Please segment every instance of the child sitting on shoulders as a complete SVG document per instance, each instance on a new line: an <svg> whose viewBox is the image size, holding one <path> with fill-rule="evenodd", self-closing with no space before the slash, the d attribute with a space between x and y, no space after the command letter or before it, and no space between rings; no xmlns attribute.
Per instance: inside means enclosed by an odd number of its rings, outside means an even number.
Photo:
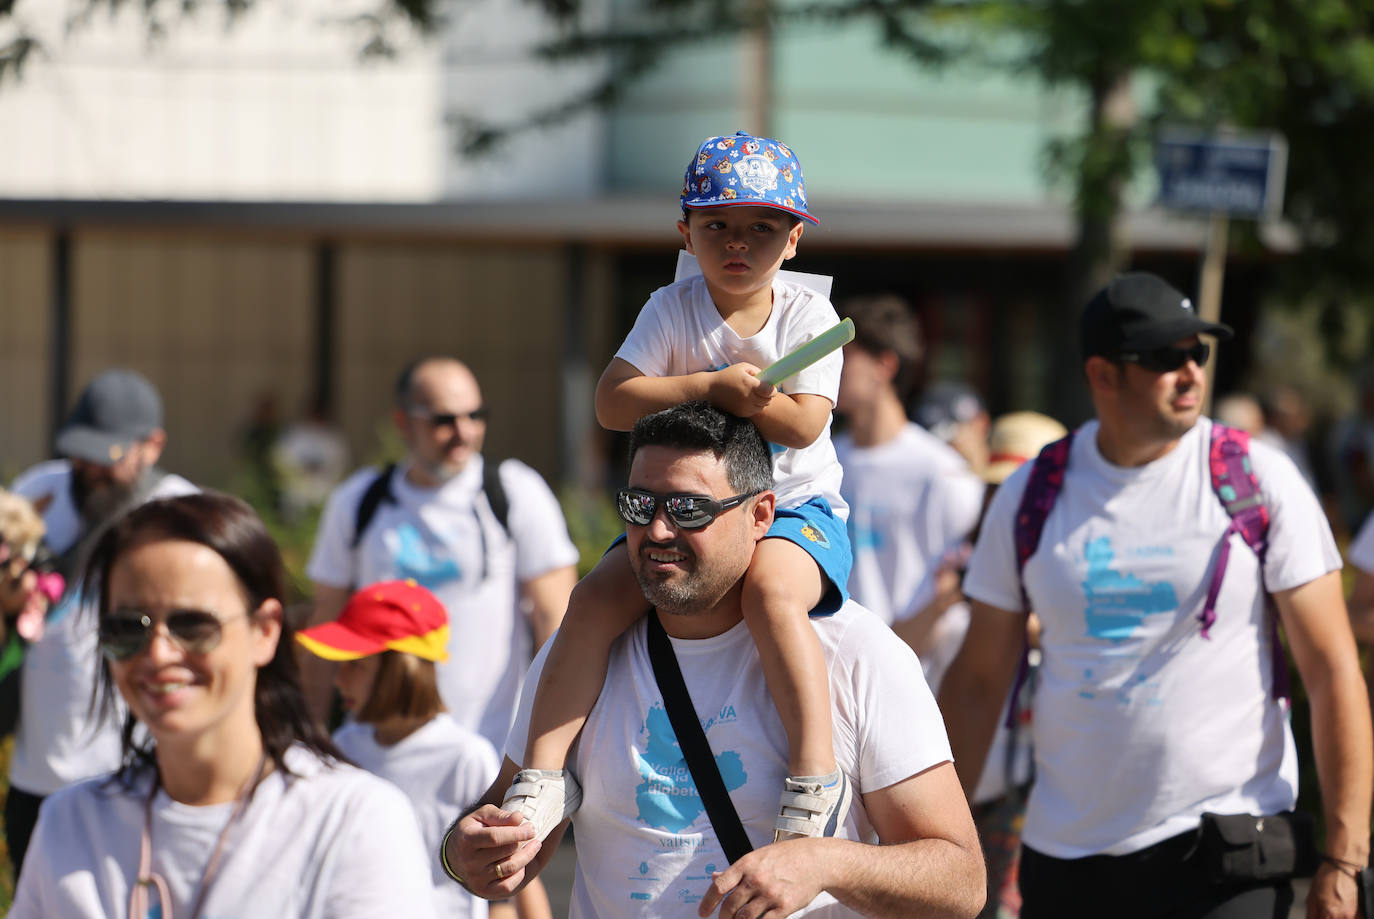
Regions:
<svg viewBox="0 0 1374 919"><path fill-rule="evenodd" d="M628 431L640 417L681 403L700 399L753 422L773 445L777 520L759 545L743 582L743 611L789 741L788 771L776 822L775 839L833 834L848 810L852 788L834 760L828 678L823 652L807 616L834 614L845 601L851 555L845 524L847 508L839 494L841 471L828 433L843 359L838 350L775 388L757 378L760 370L835 325L839 317L825 296L777 276L782 263L794 256L806 222L819 223L808 211L800 164L791 150L779 141L741 133L707 139L687 166L677 226L702 272L655 291L596 387L596 413L608 429ZM533 706L526 759L502 807L529 819L541 840L575 808L581 794L562 766L603 685L613 640L647 611L622 538L576 588L541 677ZM723 509L711 495L655 495L629 487L618 494L618 512L628 525L649 525L661 507L671 526L686 530L708 525ZM668 578L694 575L691 556L664 552L654 565Z"/></svg>

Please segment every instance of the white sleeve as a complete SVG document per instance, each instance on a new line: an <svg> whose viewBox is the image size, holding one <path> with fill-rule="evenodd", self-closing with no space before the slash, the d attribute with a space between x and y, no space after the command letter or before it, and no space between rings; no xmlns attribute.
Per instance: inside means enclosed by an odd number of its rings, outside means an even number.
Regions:
<svg viewBox="0 0 1374 919"><path fill-rule="evenodd" d="M481 735L472 732L465 738L462 748L455 752L455 767L453 771L453 799L462 802L464 809L477 802L488 789L499 773L500 760L494 747ZM458 815L454 814L451 819L456 819Z"/></svg>
<svg viewBox="0 0 1374 919"><path fill-rule="evenodd" d="M424 844L412 805L403 792L380 779L373 778L367 785L365 794L359 789L359 801L346 832L337 842L334 872L324 914L334 919L378 919L395 916L437 919L430 866L432 855Z"/></svg>
<svg viewBox="0 0 1374 919"><path fill-rule="evenodd" d="M999 609L1024 613L1025 605L1016 558L1014 524L1020 501L1034 464L1027 462L1015 471L997 490L984 516L979 535L964 578L963 589L967 597Z"/></svg>
<svg viewBox="0 0 1374 919"><path fill-rule="evenodd" d="M788 318L786 338L782 345L782 354L786 355L830 329L840 321L835 309L825 297L808 290L795 299L792 316ZM782 391L790 395L813 394L827 398L833 405L836 401L843 361L841 348L836 350L782 384Z"/></svg>
<svg viewBox="0 0 1374 919"><path fill-rule="evenodd" d="M507 460L501 463L498 472L508 500L508 529L516 548L516 578L522 583L556 569L578 564L579 553L569 535L561 507L549 486L535 470L516 460Z"/></svg>
<svg viewBox="0 0 1374 919"><path fill-rule="evenodd" d="M835 700L842 709L853 705L852 716L844 719L855 726L859 785L864 793L886 788L952 758L943 719L914 652L874 614L852 603L843 613L852 620L835 659L836 665L847 665L852 669L847 678L832 679L832 687L848 687L854 698Z"/></svg>
<svg viewBox="0 0 1374 919"><path fill-rule="evenodd" d="M528 737L531 712L541 673L557 635L556 631L543 645L534 658L526 674L520 693L515 715L508 733L503 756L518 764L525 762L525 748ZM573 757L570 752L568 762L573 763Z"/></svg>
<svg viewBox="0 0 1374 919"><path fill-rule="evenodd" d="M1371 513L1365 520L1347 550L1347 557L1350 563L1365 573L1374 574L1374 513Z"/></svg>
<svg viewBox="0 0 1374 919"><path fill-rule="evenodd" d="M940 522L945 551L950 549L969 537L977 525L982 509L987 485L972 472L944 473L936 487L935 511Z"/></svg>
<svg viewBox="0 0 1374 919"><path fill-rule="evenodd" d="M1297 587L1341 567L1341 557L1328 522L1316 496L1291 459L1281 451L1253 440L1250 447L1254 473L1259 483L1270 518L1264 567L1264 588L1271 593Z"/></svg>
<svg viewBox="0 0 1374 919"><path fill-rule="evenodd" d="M364 476L369 483L376 474L376 470L366 470L355 475L332 492L320 517L314 544L305 570L308 577L316 583L338 588L353 588L357 574L352 541L358 504L367 486L357 481Z"/></svg>
<svg viewBox="0 0 1374 919"><path fill-rule="evenodd" d="M629 363L646 376L660 377L669 375L673 350L674 332L670 310L664 301L666 297L664 288L654 292L641 310L631 330L616 353L616 357Z"/></svg>

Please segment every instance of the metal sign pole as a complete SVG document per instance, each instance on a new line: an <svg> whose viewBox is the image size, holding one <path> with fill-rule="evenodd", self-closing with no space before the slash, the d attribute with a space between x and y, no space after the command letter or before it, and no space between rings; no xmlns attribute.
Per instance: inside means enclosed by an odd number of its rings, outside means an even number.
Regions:
<svg viewBox="0 0 1374 919"><path fill-rule="evenodd" d="M1221 302L1228 246L1229 218L1224 212L1213 212L1210 218L1205 250L1201 266L1198 285L1198 316L1205 321L1215 323L1220 322ZM1217 360L1214 356L1205 369L1207 383L1202 413L1210 415L1213 396Z"/></svg>

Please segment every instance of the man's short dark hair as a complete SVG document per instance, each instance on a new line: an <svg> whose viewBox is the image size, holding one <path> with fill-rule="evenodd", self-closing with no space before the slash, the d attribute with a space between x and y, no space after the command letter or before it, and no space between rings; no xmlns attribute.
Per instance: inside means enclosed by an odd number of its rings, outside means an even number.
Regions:
<svg viewBox="0 0 1374 919"><path fill-rule="evenodd" d="M759 492L773 488L772 454L768 444L752 422L727 413L705 401L692 401L645 416L635 424L631 436L629 456L631 463L640 448L654 446L701 452L708 451L724 462L729 484L736 493Z"/></svg>
<svg viewBox="0 0 1374 919"><path fill-rule="evenodd" d="M842 312L855 322L855 344L869 354L877 356L891 350L898 358L898 368L893 383L899 398L905 401L915 386L918 371L924 356L923 338L915 314L907 301L893 294L851 297L842 304Z"/></svg>

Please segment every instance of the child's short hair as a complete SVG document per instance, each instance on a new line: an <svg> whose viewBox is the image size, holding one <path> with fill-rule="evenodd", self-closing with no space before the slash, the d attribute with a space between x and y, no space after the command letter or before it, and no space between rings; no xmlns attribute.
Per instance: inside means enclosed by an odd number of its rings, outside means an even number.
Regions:
<svg viewBox="0 0 1374 919"><path fill-rule="evenodd" d="M711 137L702 143L686 170L681 197L684 218L690 209L746 205L776 208L813 224L820 222L809 213L801 167L794 152L783 143L769 138L753 136L741 131L732 136Z"/></svg>
<svg viewBox="0 0 1374 919"><path fill-rule="evenodd" d="M380 653L379 666L371 692L355 713L355 720L361 723L375 723L394 717L421 720L431 719L446 710L438 690L435 663L404 652L388 650Z"/></svg>

